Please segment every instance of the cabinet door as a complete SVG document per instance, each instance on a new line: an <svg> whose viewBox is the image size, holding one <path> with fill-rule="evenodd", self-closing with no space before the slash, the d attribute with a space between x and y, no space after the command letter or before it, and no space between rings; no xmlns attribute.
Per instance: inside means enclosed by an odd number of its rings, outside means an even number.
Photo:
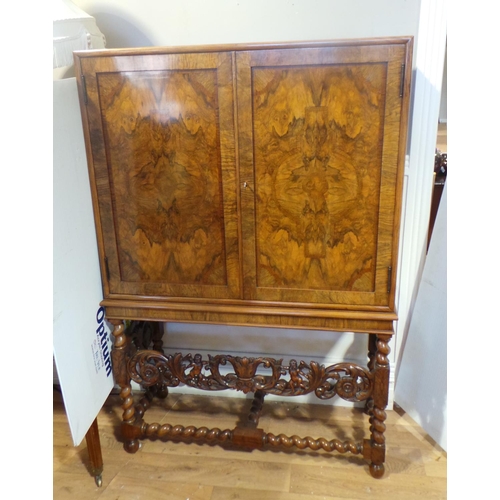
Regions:
<svg viewBox="0 0 500 500"><path fill-rule="evenodd" d="M213 298L241 297L234 147L233 82L231 54L215 53L154 53L84 56L80 58L80 70L85 82L83 111L101 255L108 274L105 284L106 296L126 295Z"/></svg>
<svg viewBox="0 0 500 500"><path fill-rule="evenodd" d="M394 294L390 291L393 281L391 273L396 266L402 171L404 159L407 97L401 98L403 64L408 64L407 44L382 43L375 45L345 45L250 51L237 53L238 125L242 194L244 297L257 300L329 304L333 307L388 309L393 308Z"/></svg>

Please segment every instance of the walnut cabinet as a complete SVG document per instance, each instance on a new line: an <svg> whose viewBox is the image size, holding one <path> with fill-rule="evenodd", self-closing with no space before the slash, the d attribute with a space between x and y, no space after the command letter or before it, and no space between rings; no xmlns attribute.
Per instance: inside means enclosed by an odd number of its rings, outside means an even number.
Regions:
<svg viewBox="0 0 500 500"><path fill-rule="evenodd" d="M400 38L222 46L123 49L77 52L75 58L92 192L107 318L114 326L113 373L122 390L124 409L122 429L128 452L137 451L139 439L153 435L166 438L213 439L245 447L288 446L363 454L374 477L382 476L385 448L383 432L389 380L388 345L396 318L395 290L411 67L412 38ZM181 354L166 357L159 349L136 349L124 328L124 320L189 322L331 330L368 334L367 367L346 363L327 367L314 363L222 355L203 360L199 355ZM372 423L371 436L359 444L351 441L279 439L256 427L263 400L267 393L292 395L310 392L322 398L339 396L351 401L364 401ZM165 396L169 387L182 383L208 390L236 389L256 394L248 425L225 431L172 434L172 426L144 423L144 413L156 396ZM147 391L138 403L131 395L131 379L143 385ZM233 366L234 373L221 375L220 365Z"/></svg>

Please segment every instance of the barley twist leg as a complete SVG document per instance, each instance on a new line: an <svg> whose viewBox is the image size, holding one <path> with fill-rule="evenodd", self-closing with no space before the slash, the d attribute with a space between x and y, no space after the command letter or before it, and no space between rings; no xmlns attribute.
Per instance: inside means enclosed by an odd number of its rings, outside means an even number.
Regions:
<svg viewBox="0 0 500 500"><path fill-rule="evenodd" d="M372 369L375 377L375 388L373 396L373 407L370 411L370 428L371 438L370 442L371 452L370 474L375 478L380 478L384 475L385 447L385 438L384 434L386 427L385 425L386 415L385 409L388 402L388 396L389 376L390 370L388 356L390 349L388 345L391 336L387 335L377 335L376 348Z"/></svg>
<svg viewBox="0 0 500 500"><path fill-rule="evenodd" d="M124 424L133 424L135 421L135 415L134 402L132 394L131 381L127 367L127 361L130 355L131 343L130 338L125 335L125 328L122 320L109 320L114 327L112 334L115 339L112 355L113 365L113 371L115 380L121 389L120 396L122 400L122 407L123 411L122 418ZM139 441L136 439L126 439L124 445L125 450L130 453L135 453L139 448Z"/></svg>
<svg viewBox="0 0 500 500"><path fill-rule="evenodd" d="M160 352L160 353L165 355L163 347L163 334L164 332L163 327L163 323L157 322L151 322L152 330L152 336L153 350ZM166 384L159 383L154 392L155 396L161 399L165 399L168 395L168 388Z"/></svg>
<svg viewBox="0 0 500 500"><path fill-rule="evenodd" d="M374 368L376 351L377 347L377 338L376 334L369 334L368 347L368 369L373 372ZM371 416L373 413L373 397L369 397L366 401L365 406L365 413L370 416L370 425L372 420Z"/></svg>

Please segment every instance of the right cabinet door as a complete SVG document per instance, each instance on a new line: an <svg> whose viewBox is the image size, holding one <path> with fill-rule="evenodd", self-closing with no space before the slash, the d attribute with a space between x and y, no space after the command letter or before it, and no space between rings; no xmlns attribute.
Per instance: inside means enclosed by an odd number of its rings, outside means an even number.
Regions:
<svg viewBox="0 0 500 500"><path fill-rule="evenodd" d="M297 48L240 52L236 56L239 158L240 166L243 248L244 294L246 299L269 301L325 304L333 307L371 309L393 309L394 295L391 288L391 273L396 264L402 178L408 98L403 96L405 66L408 62L408 43Z"/></svg>

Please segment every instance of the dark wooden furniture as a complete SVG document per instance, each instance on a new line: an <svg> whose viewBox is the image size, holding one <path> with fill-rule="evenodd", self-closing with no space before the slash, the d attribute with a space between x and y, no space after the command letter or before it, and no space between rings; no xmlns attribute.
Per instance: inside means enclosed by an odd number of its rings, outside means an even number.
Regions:
<svg viewBox="0 0 500 500"><path fill-rule="evenodd" d="M141 438L155 437L228 443L242 447L289 446L360 454L369 461L372 476L381 477L384 471L386 406L388 398L390 340L395 319L395 287L411 68L412 38L246 45L128 49L78 52L75 57L96 224L107 318L114 327L113 368L123 402L123 431L126 451L136 452ZM368 335L368 366L344 362L327 367L314 362L219 355L203 359L199 354L164 355L161 350L137 348L125 331L124 320L189 322L345 331ZM337 395L349 401L364 402L371 422L371 436L361 442L276 436L257 427L265 394L300 395L312 392L324 399ZM247 424L226 430L144 422L144 414L156 396L165 396L168 388L182 384L208 390L236 389L256 396ZM132 396L131 379L148 389L138 402ZM232 367L228 375L220 367Z"/></svg>
<svg viewBox="0 0 500 500"><path fill-rule="evenodd" d="M431 201L427 246L427 251L429 248L432 234L439 207L447 176L447 153L436 149L434 163L434 183Z"/></svg>

